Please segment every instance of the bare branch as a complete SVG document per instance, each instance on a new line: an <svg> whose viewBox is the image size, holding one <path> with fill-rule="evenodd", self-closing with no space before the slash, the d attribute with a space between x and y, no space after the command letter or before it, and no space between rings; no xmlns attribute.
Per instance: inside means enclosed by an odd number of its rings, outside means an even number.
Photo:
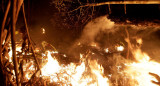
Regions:
<svg viewBox="0 0 160 86"><path fill-rule="evenodd" d="M109 2L96 3L87 4L82 7L91 6L98 6L112 4L160 4L160 1L107 1Z"/></svg>
<svg viewBox="0 0 160 86"><path fill-rule="evenodd" d="M16 78L16 80L17 86L20 86L19 78L18 69L18 63L16 55L16 50L15 37L16 21L16 0L12 0L11 5L12 3L12 13L11 17L12 21L11 26L11 38L12 46L12 50L13 56L12 54L13 58L14 67Z"/></svg>
<svg viewBox="0 0 160 86"><path fill-rule="evenodd" d="M160 1L107 1L109 2L96 3L92 3L80 6L77 8L69 12L72 12L84 7L97 6L107 5L114 4L126 4L124 5L129 4L160 4Z"/></svg>

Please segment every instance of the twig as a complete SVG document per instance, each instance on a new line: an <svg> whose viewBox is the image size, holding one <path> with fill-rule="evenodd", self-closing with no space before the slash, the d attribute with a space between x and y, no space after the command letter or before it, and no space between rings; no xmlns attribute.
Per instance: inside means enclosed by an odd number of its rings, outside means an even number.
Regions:
<svg viewBox="0 0 160 86"><path fill-rule="evenodd" d="M11 26L9 26L9 28L6 39L5 38L5 42L2 48L2 52L3 51L5 47L8 43L8 42L11 37Z"/></svg>
<svg viewBox="0 0 160 86"><path fill-rule="evenodd" d="M108 4L109 14L111 14L111 9L110 4Z"/></svg>
<svg viewBox="0 0 160 86"><path fill-rule="evenodd" d="M6 20L10 9L11 3L11 1L9 0L8 3L5 13L2 24L1 29L1 36L3 31L3 30L5 26Z"/></svg>
<svg viewBox="0 0 160 86"><path fill-rule="evenodd" d="M131 47L131 44L129 38L129 33L127 29L127 26L125 26L126 35L127 35L126 41L128 44L127 53L126 57L128 60L129 56L129 51Z"/></svg>
<svg viewBox="0 0 160 86"><path fill-rule="evenodd" d="M4 29L2 33L2 44L6 38L8 32L7 29Z"/></svg>
<svg viewBox="0 0 160 86"><path fill-rule="evenodd" d="M20 86L19 78L18 71L18 64L16 56L16 50L15 37L15 33L16 23L15 19L16 21L16 0L12 0L11 5L12 3L12 10L11 21L12 19L11 28L11 36L12 48L12 52L13 56L12 54L13 58L14 67L16 78L16 80L17 86Z"/></svg>
<svg viewBox="0 0 160 86"><path fill-rule="evenodd" d="M126 8L126 4L124 4L124 11L126 15L127 13L126 10L127 12Z"/></svg>

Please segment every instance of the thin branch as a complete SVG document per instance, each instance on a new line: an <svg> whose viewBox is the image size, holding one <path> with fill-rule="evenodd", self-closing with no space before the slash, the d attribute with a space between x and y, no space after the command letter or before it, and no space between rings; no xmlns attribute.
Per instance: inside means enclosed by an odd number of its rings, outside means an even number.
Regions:
<svg viewBox="0 0 160 86"><path fill-rule="evenodd" d="M110 4L108 4L109 14L111 14L111 11Z"/></svg>
<svg viewBox="0 0 160 86"><path fill-rule="evenodd" d="M18 3L17 7L16 16L16 23L17 21L20 9L23 3L23 0L18 0L17 3Z"/></svg>
<svg viewBox="0 0 160 86"><path fill-rule="evenodd" d="M160 4L160 1L107 1L109 2L96 3L87 4L81 7L92 6L98 6L112 4Z"/></svg>
<svg viewBox="0 0 160 86"><path fill-rule="evenodd" d="M6 11L5 12L5 13L2 24L1 31L1 36L2 34L3 30L5 26L6 21L10 8L11 5L11 1L9 0Z"/></svg>
<svg viewBox="0 0 160 86"><path fill-rule="evenodd" d="M9 27L6 39L5 38L5 42L3 46L1 51L3 51L6 46L8 43L11 37L11 26L9 26Z"/></svg>
<svg viewBox="0 0 160 86"><path fill-rule="evenodd" d="M16 54L16 50L15 37L16 21L15 22L16 18L16 0L12 0L11 5L12 3L12 13L11 17L12 21L11 26L11 36L12 48L12 52L13 56L12 54L13 58L14 67L16 78L16 80L17 86L20 86L19 78L18 71L18 64Z"/></svg>
<svg viewBox="0 0 160 86"><path fill-rule="evenodd" d="M2 55L2 41L3 43L2 37L3 33L2 35L5 25L8 14L11 4L11 1L9 0L7 6L4 16L1 28L0 37L0 49L1 51L0 52L1 56L0 54L1 65L3 65L3 61L1 60L3 60Z"/></svg>
<svg viewBox="0 0 160 86"><path fill-rule="evenodd" d="M127 26L125 26L126 36L127 34L126 42L128 43L127 52L126 58L128 59L129 57L129 52L131 48L132 50L131 45L130 41L129 36L130 38L129 33L127 29Z"/></svg>
<svg viewBox="0 0 160 86"><path fill-rule="evenodd" d="M124 10L125 14L127 14L126 5L125 3L124 5Z"/></svg>

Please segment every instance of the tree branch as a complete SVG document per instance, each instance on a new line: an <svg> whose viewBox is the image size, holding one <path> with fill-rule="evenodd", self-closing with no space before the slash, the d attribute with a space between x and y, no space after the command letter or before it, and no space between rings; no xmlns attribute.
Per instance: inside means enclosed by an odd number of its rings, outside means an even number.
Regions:
<svg viewBox="0 0 160 86"><path fill-rule="evenodd" d="M109 5L112 4L126 4L124 5L129 4L160 4L160 1L107 1L109 2L96 3L92 3L80 6L77 8L69 12L72 12L84 7L95 6Z"/></svg>
<svg viewBox="0 0 160 86"><path fill-rule="evenodd" d="M12 55L13 53L12 57L13 55L13 60L15 73L17 86L20 86L19 78L18 69L18 64L16 54L16 50L15 37L16 21L16 0L12 0L11 5L12 3L12 13L11 17L12 21L11 26L11 35L12 49Z"/></svg>
<svg viewBox="0 0 160 86"><path fill-rule="evenodd" d="M109 2L96 3L87 4L82 7L91 6L98 6L112 4L160 4L160 1L107 1Z"/></svg>

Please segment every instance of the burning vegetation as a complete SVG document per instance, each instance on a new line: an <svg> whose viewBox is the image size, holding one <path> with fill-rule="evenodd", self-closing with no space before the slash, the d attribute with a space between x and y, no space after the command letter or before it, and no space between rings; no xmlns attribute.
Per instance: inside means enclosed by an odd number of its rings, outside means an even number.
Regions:
<svg viewBox="0 0 160 86"><path fill-rule="evenodd" d="M160 30L160 26L145 26L129 24L118 24L110 20L106 15L93 19L86 24L83 29L81 34L72 44L69 48L65 49L66 51L61 50L49 43L50 42L43 41L40 46L35 46L30 36L25 13L24 4L23 0L6 0L5 3L7 3L3 16L1 27L0 46L0 67L1 85L8 86L8 85L19 86L57 86L160 86L160 61L156 59L146 51L143 45L147 45L146 41L148 41L148 39L145 37L152 36L152 40L158 37L157 34ZM139 3L143 4L148 3L160 3L159 1L138 2L130 1L132 2L126 1L122 2L112 2L100 3L100 5L103 4L107 5L112 4L124 4L131 3L135 4L139 2ZM16 23L20 12L22 13L24 26L20 29L16 29ZM41 34L47 38L47 32L44 28L40 28ZM99 4L87 4L83 6L78 7L76 10L80 9L86 6L96 6ZM159 39L155 40L159 42ZM149 29L152 28L152 30Z"/></svg>

